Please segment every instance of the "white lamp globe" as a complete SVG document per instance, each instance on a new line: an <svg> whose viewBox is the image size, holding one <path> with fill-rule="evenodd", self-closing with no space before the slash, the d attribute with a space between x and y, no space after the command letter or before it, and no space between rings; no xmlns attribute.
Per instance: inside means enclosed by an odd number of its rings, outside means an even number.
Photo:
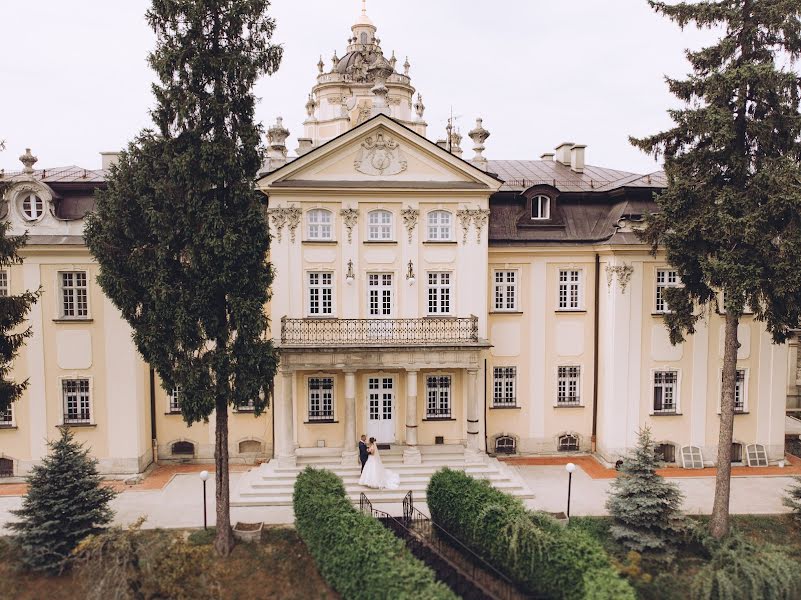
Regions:
<svg viewBox="0 0 801 600"><path fill-rule="evenodd" d="M206 470L204 470L199 473L199 475L200 479L205 482L209 477L209 472Z"/></svg>
<svg viewBox="0 0 801 600"><path fill-rule="evenodd" d="M566 471L569 473L573 473L576 469L576 465L573 463L567 463L565 466Z"/></svg>

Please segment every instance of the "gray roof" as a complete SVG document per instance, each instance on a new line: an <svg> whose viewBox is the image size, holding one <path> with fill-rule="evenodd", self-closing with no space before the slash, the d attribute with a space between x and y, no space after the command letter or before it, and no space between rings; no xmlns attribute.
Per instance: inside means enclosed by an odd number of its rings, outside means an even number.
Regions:
<svg viewBox="0 0 801 600"><path fill-rule="evenodd" d="M39 181L49 184L54 183L103 183L105 180L105 171L101 170L93 170L71 165L71 166L34 170L32 176ZM24 174L23 171L13 171L0 173L0 180L13 178Z"/></svg>

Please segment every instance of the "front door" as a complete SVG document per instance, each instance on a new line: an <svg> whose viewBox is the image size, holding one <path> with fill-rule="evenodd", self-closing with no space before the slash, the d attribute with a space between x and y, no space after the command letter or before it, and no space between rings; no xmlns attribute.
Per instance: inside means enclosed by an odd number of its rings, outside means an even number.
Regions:
<svg viewBox="0 0 801 600"><path fill-rule="evenodd" d="M394 378L390 376L368 377L367 388L367 396L368 418L367 433L368 437L375 437L379 443L395 443L395 405Z"/></svg>

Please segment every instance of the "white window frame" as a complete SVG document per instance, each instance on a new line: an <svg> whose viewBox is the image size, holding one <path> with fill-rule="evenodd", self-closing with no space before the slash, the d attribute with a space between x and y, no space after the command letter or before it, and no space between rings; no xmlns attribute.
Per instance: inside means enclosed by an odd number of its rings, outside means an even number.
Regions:
<svg viewBox="0 0 801 600"><path fill-rule="evenodd" d="M518 407L517 396L517 370L516 366L493 366L493 402L492 406L496 408Z"/></svg>
<svg viewBox="0 0 801 600"><path fill-rule="evenodd" d="M312 317L322 317L329 318L334 316L336 308L335 301L334 271L307 271L305 277L306 295L306 306L307 316ZM312 304L315 290L317 293L317 310L316 313ZM325 310L326 290L328 292L329 308L327 313ZM317 282L313 283L314 276L318 278Z"/></svg>
<svg viewBox="0 0 801 600"><path fill-rule="evenodd" d="M377 209L369 212L367 216L367 241L374 242L390 242L394 241L394 216L391 211L384 209ZM388 223L385 218L388 217Z"/></svg>
<svg viewBox="0 0 801 600"><path fill-rule="evenodd" d="M740 414L745 414L749 412L749 396L748 391L749 387L750 369L745 367L736 367L737 377L742 373L742 381L735 380L735 415ZM719 370L719 389L717 407L717 413L721 414L722 400L723 370L721 366ZM737 390L738 386L742 395L742 409L737 411Z"/></svg>
<svg viewBox="0 0 801 600"><path fill-rule="evenodd" d="M62 270L57 272L59 296L59 307L58 318L62 320L87 320L91 319L89 296L89 274L87 270L73 269L75 270ZM65 285L65 275L72 275L72 281L69 286ZM72 306L71 310L73 314L67 314L67 300L71 301ZM84 281L82 286L77 284L77 281L82 274ZM83 311L81 311L81 300L83 304ZM84 296L81 298L81 290Z"/></svg>
<svg viewBox="0 0 801 600"><path fill-rule="evenodd" d="M492 303L494 312L517 312L519 304L518 300L520 273L519 269L495 269L493 272L493 298ZM508 280L510 275L512 276L512 281ZM509 301L511 295L511 304Z"/></svg>
<svg viewBox="0 0 801 600"><path fill-rule="evenodd" d="M10 295L10 269L0 269L0 297L5 297Z"/></svg>
<svg viewBox="0 0 801 600"><path fill-rule="evenodd" d="M556 390L554 407L579 407L583 406L583 389L582 366L578 364L564 364L556 366ZM560 402L560 387L564 380L565 387L565 397L569 398L570 387L571 382L575 382L575 397L577 397L577 401L566 401ZM578 369L575 375L569 372L562 374L562 370Z"/></svg>
<svg viewBox="0 0 801 600"><path fill-rule="evenodd" d="M448 420L453 419L454 403L454 379L452 374L448 373L427 373L424 380L425 400L425 416L426 420ZM432 413L432 397L430 393L431 389L435 391L435 396L433 399L433 407L434 411ZM443 399L447 399L447 411L443 410ZM430 384L431 380L435 380L435 384L432 388ZM447 385L442 384L447 380ZM443 393L447 390L446 394Z"/></svg>
<svg viewBox="0 0 801 600"><path fill-rule="evenodd" d="M307 241L333 241L334 216L331 210L320 208L317 208L307 211L306 215Z"/></svg>
<svg viewBox="0 0 801 600"><path fill-rule="evenodd" d="M16 419L15 402L12 402L5 413L0 412L0 429L9 429L16 428ZM7 414L9 416L9 420L5 420L4 418ZM20 400L15 401L19 402Z"/></svg>
<svg viewBox="0 0 801 600"><path fill-rule="evenodd" d="M95 425L95 413L93 403L93 382L91 377L76 375L74 376L59 377L59 388L61 407L59 419L59 424L72 426L91 425ZM87 397L86 408L88 411L88 419L67 420L67 392L65 388L68 382L86 382L86 393ZM80 413L81 404L79 401L78 407Z"/></svg>
<svg viewBox="0 0 801 600"><path fill-rule="evenodd" d="M540 194L535 196L531 200L531 220L546 220L550 219L551 207L551 197ZM536 217L535 214L535 206L536 208Z"/></svg>
<svg viewBox="0 0 801 600"><path fill-rule="evenodd" d="M430 211L427 215L426 223L427 225L427 241L442 242L453 241L453 217L452 213L446 210L439 209Z"/></svg>
<svg viewBox="0 0 801 600"><path fill-rule="evenodd" d="M655 280L654 310L655 314L668 314L671 312L665 299L662 290L670 288L681 287L681 280L676 269L668 267L658 267L655 272ZM660 283L660 277L663 279Z"/></svg>
<svg viewBox="0 0 801 600"><path fill-rule="evenodd" d="M449 271L430 271L426 273L425 301L426 309L426 314L430 316L448 316L454 314L454 299L453 272ZM442 282L447 275L447 283ZM434 309L432 312L432 305Z"/></svg>
<svg viewBox="0 0 801 600"><path fill-rule="evenodd" d="M583 282L584 276L583 269L575 267L563 267L558 269L557 278L557 308L559 312L584 311L584 287Z"/></svg>
<svg viewBox="0 0 801 600"><path fill-rule="evenodd" d="M367 274L367 314L369 318L388 319L393 317L395 313L395 275L391 272L371 272Z"/></svg>
<svg viewBox="0 0 801 600"><path fill-rule="evenodd" d="M655 368L651 370L650 379L651 386L649 415L681 415L681 373L680 369L673 367L665 367L663 368ZM670 382L662 382L657 384L657 375L661 373L670 373L675 375L675 380L673 383L673 410L656 410L655 394L657 385L659 385L663 391L662 398L662 402L664 406L665 390Z"/></svg>
<svg viewBox="0 0 801 600"><path fill-rule="evenodd" d="M20 213L25 221L33 223L42 219L46 212L46 203L43 197L35 192L27 192L18 197L18 204ZM30 202L29 206L34 209L32 213L26 212L25 207L26 202ZM35 197L35 200L30 200Z"/></svg>
<svg viewBox="0 0 801 600"><path fill-rule="evenodd" d="M307 422L312 423L331 422L336 420L336 379L334 375L330 374L317 374L306 377L306 397L307 401L306 406ZM320 387L319 398L313 398L312 381L319 381L320 385L324 385L326 381L330 381L330 395L329 402L326 402L325 391L328 388ZM316 415L312 417L313 407L313 400L315 400L318 406L317 412L324 413L325 416ZM324 411L325 407L330 402L330 411Z"/></svg>
<svg viewBox="0 0 801 600"><path fill-rule="evenodd" d="M167 414L181 414L181 409L180 400L182 393L180 386L177 386L168 393L166 397L167 407Z"/></svg>

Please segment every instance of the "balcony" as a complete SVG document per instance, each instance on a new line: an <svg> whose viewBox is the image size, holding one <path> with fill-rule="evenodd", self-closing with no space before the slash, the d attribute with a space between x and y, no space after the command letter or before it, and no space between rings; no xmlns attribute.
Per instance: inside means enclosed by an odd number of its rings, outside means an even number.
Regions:
<svg viewBox="0 0 801 600"><path fill-rule="evenodd" d="M404 319L339 319L317 318L299 319L283 317L281 321L281 347L313 348L318 347L422 346L475 345L480 342L478 334L478 317L472 316L467 318L445 317L435 317Z"/></svg>

